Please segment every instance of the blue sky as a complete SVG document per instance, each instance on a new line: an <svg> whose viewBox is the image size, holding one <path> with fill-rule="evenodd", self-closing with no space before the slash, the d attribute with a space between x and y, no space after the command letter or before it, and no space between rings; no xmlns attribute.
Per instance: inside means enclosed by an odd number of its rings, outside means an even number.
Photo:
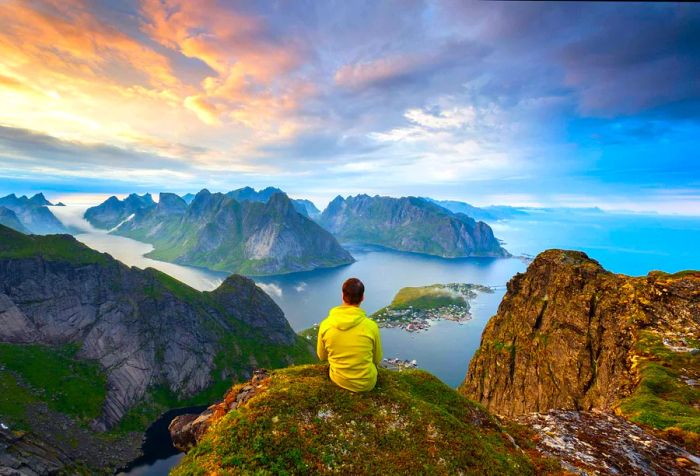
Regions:
<svg viewBox="0 0 700 476"><path fill-rule="evenodd" d="M45 191L50 196L168 191L227 190L244 186L280 186L293 196L311 198L321 206L337 194L426 195L481 204L589 206L700 215L700 4L415 1L353 2L108 1L2 1L0 15L14 19L0 30L0 193Z"/></svg>

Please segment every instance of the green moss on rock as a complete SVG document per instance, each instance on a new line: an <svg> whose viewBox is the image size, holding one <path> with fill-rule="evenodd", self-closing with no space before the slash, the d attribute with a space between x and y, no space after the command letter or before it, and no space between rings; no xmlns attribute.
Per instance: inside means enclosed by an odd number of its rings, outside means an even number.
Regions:
<svg viewBox="0 0 700 476"><path fill-rule="evenodd" d="M263 382L264 388L245 404L229 412L215 423L172 473L176 475L217 474L305 474L309 473L374 474L534 474L535 468L530 458L512 444L510 439L481 406L467 399L427 372L416 370L397 372L380 370L376 389L364 394L351 393L336 386L327 378L327 365L309 365L289 368L272 372L271 377Z"/></svg>

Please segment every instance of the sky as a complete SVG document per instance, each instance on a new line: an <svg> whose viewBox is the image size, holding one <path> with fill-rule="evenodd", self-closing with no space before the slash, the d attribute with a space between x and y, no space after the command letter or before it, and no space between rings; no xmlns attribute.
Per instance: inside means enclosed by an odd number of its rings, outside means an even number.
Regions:
<svg viewBox="0 0 700 476"><path fill-rule="evenodd" d="M414 195L467 201L478 205L583 206L700 215L700 4L541 2L471 2L458 0L332 1L101 0L0 0L0 193L44 192L50 197L99 197L114 193L224 191L246 186L278 186L294 197L312 198L320 207L338 194Z"/></svg>

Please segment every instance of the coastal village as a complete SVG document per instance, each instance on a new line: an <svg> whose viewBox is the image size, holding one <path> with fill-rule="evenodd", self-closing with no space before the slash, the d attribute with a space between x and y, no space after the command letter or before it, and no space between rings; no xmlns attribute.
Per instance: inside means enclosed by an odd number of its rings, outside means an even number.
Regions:
<svg viewBox="0 0 700 476"><path fill-rule="evenodd" d="M457 322L464 322L471 319L470 306L470 301L476 298L478 292L492 293L493 289L487 286L461 283L452 283L448 284L434 284L429 286L409 288L402 288L389 306L379 310L371 316L381 328L401 328L408 332L419 332L429 329L431 322L446 320Z"/></svg>

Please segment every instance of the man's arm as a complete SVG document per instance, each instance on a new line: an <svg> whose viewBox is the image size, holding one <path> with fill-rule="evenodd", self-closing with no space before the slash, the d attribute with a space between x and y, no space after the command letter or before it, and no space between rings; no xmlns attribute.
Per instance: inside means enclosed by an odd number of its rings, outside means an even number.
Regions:
<svg viewBox="0 0 700 476"><path fill-rule="evenodd" d="M317 354L320 361L324 361L328 359L328 354L323 341L322 334L322 329L320 326L319 328L317 340Z"/></svg>
<svg viewBox="0 0 700 476"><path fill-rule="evenodd" d="M378 327L375 322L374 329L374 341L373 360L375 365L379 366L382 360L383 356L383 352L382 348L381 339Z"/></svg>

